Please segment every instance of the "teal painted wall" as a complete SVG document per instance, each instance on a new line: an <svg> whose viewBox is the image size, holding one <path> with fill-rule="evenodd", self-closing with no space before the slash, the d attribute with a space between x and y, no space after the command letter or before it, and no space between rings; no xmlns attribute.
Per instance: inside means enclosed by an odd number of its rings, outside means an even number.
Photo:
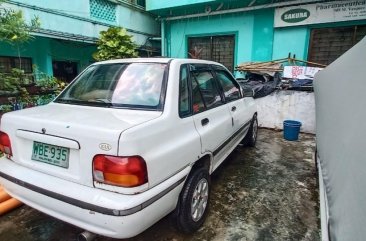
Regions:
<svg viewBox="0 0 366 241"><path fill-rule="evenodd" d="M244 13L240 14L209 17L204 17L193 19L189 19L179 20L167 23L167 42L168 56L173 57L184 58L188 57L188 47L187 38L195 36L206 36L215 35L234 34L236 35L235 52L235 62L249 60L251 59L251 52L253 29L253 15Z"/></svg>
<svg viewBox="0 0 366 241"><path fill-rule="evenodd" d="M14 0L14 1L31 5L36 6L52 9L78 16L85 17L89 17L89 0L82 0L72 1L68 0L64 1L46 0Z"/></svg>
<svg viewBox="0 0 366 241"><path fill-rule="evenodd" d="M52 68L52 53L50 50L50 39L46 38L38 37L40 38L37 38L33 41L29 43L29 47L24 50L30 49L34 49L36 52L35 57L34 55L34 60L33 64L37 65L40 71L41 71L50 75L54 74L53 73Z"/></svg>
<svg viewBox="0 0 366 241"><path fill-rule="evenodd" d="M52 68L52 61L55 60L74 61L78 63L78 72L82 71L86 67L89 65L92 60L92 53L96 51L95 45L93 45L77 42L58 40L47 38L41 37L37 37L33 40L32 40L25 44L21 45L20 49L20 53L21 57L32 57L32 63L36 65L40 71L44 72L50 75L54 74L53 73ZM17 56L17 47L4 43L0 43L0 56Z"/></svg>
<svg viewBox="0 0 366 241"><path fill-rule="evenodd" d="M127 28L129 32L133 37L133 40L138 46L146 44L148 36L160 36L160 30L159 22L155 20L155 16L135 7L121 3L116 5L116 22L110 22L92 19L90 15L90 0L65 1L37 0L13 0L11 1L2 3L2 7L22 11L25 19L29 22L34 16L38 16L40 20L41 24L40 28L46 31L50 30L65 33L97 38L100 31L105 30L110 26L121 26ZM35 39L21 46L20 53L21 57L32 57L32 63L38 66L39 70L52 76L52 61L56 60L77 62L78 66L78 72L81 71L93 61L92 57L92 53L96 51L95 45L81 42L58 40L51 31L49 37L35 37ZM0 56L17 56L17 48L7 44L0 42Z"/></svg>
<svg viewBox="0 0 366 241"><path fill-rule="evenodd" d="M178 0L180 1L174 0L163 0L165 1L159 0L147 0L146 3L146 8L148 11L153 10L163 9L168 8L178 7L195 4L202 3L210 3L218 1L216 0Z"/></svg>
<svg viewBox="0 0 366 241"><path fill-rule="evenodd" d="M274 31L273 27L274 21L274 13L273 9L265 9L267 10L258 11L254 12L253 38L252 55L251 61L266 61L271 60L272 56L273 43Z"/></svg>
<svg viewBox="0 0 366 241"><path fill-rule="evenodd" d="M147 44L148 37L160 35L160 28L159 23L153 15L135 7L121 3L116 5L116 22L110 22L92 19L90 15L90 0L65 1L37 0L14 0L2 3L2 7L22 11L25 19L28 23L35 15L39 17L41 24L40 28L47 32L49 30L58 32L62 35L63 33L95 38L99 37L99 32L106 29L110 26L121 26L128 29L129 33L133 36L133 40L138 46ZM35 39L21 46L20 56L25 57L32 57L32 63L38 66L39 70L52 76L52 61L56 60L77 62L78 66L78 72L81 71L93 61L92 57L92 53L96 51L95 45L81 42L58 40L51 31L47 37L35 37ZM17 56L17 48L5 43L0 43L0 56Z"/></svg>
<svg viewBox="0 0 366 241"><path fill-rule="evenodd" d="M67 61L72 61L78 63L78 71L79 73L93 62L92 54L97 50L95 45L77 42L50 39L50 44L51 56L52 60Z"/></svg>
<svg viewBox="0 0 366 241"><path fill-rule="evenodd" d="M3 7L22 11L25 19L29 22L34 16L38 16L40 20L43 29L80 35L97 38L100 31L105 30L110 26L120 26L126 28L132 36L137 45L144 45L149 36L160 36L160 26L155 16L140 9L124 4L116 4L116 21L112 22L99 19L95 19L90 16L90 0L81 0L73 1L69 0L65 1L37 0L14 0L2 4Z"/></svg>
<svg viewBox="0 0 366 241"><path fill-rule="evenodd" d="M236 36L235 48L234 65L244 62L254 60L259 61L270 60L272 56L273 42L273 15L274 13L272 9L268 9L251 12L247 12L225 15L178 20L167 22L166 27L167 49L167 56L172 57L184 58L188 57L188 37L233 34Z"/></svg>
<svg viewBox="0 0 366 241"><path fill-rule="evenodd" d="M308 46L309 42L309 32L310 34L309 27L303 26L301 27L295 27L279 28L275 29L274 33L273 54L272 59L276 59L287 58L290 51L292 55L295 54L297 59L307 59Z"/></svg>
<svg viewBox="0 0 366 241"><path fill-rule="evenodd" d="M249 0L146 0L146 7L147 11L151 11L155 13L160 16L169 17L179 15L200 13L204 13L207 6L211 7L212 11L224 10L231 9L248 7L249 5L252 6L265 5L273 2L273 0L255 0L257 1ZM292 1L288 0L286 1Z"/></svg>
<svg viewBox="0 0 366 241"><path fill-rule="evenodd" d="M52 73L52 67L50 59L48 54L49 46L47 39L41 38L37 38L26 43L21 45L19 48L21 57L28 57L32 58L32 64L37 65L40 70L46 73ZM18 57L18 51L17 47L12 45L0 42L0 56L9 56Z"/></svg>

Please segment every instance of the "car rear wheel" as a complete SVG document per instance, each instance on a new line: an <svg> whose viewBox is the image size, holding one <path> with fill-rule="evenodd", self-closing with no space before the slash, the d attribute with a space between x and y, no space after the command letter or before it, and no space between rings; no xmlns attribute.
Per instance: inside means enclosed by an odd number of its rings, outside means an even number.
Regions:
<svg viewBox="0 0 366 241"><path fill-rule="evenodd" d="M202 225L206 217L209 202L210 188L210 177L208 171L204 168L199 168L192 171L187 180L180 195L177 207L175 211L175 219L177 228L181 231L187 233L191 233L199 229Z"/></svg>

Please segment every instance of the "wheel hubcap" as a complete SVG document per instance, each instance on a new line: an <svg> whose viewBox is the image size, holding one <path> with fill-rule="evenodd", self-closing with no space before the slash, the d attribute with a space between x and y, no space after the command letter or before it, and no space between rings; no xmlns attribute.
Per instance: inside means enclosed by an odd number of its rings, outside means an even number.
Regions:
<svg viewBox="0 0 366 241"><path fill-rule="evenodd" d="M207 205L209 189L208 191L208 182L207 180L203 178L198 183L195 188L192 199L191 208L191 214L193 221L197 222L197 221L201 219L203 215Z"/></svg>

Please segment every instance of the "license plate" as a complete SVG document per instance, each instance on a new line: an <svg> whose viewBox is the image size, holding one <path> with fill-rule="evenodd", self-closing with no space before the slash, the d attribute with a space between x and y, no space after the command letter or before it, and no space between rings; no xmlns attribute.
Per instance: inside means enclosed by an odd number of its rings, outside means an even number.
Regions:
<svg viewBox="0 0 366 241"><path fill-rule="evenodd" d="M46 163L53 165L59 166L64 168L68 168L69 164L69 148L62 147L43 143L37 142L33 142L32 160L38 161Z"/></svg>

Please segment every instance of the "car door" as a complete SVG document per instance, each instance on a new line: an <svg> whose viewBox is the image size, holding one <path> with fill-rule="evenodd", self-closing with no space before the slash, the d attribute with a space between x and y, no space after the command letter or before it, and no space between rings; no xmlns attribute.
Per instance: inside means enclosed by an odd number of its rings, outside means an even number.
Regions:
<svg viewBox="0 0 366 241"><path fill-rule="evenodd" d="M199 134L200 133L202 153L207 152L212 152L214 155L214 161L213 165L215 166L220 154L225 147L225 141L229 138L232 133L232 123L231 116L220 92L216 81L209 65L199 64L190 64L190 75L192 95L192 109L195 126Z"/></svg>
<svg viewBox="0 0 366 241"><path fill-rule="evenodd" d="M231 115L232 119L232 134L234 138L236 134L238 134L244 130L248 129L250 121L252 117L246 106L246 100L242 96L239 85L234 78L226 69L222 67L217 65L213 65L212 67L214 71L216 78L223 93L226 105Z"/></svg>

